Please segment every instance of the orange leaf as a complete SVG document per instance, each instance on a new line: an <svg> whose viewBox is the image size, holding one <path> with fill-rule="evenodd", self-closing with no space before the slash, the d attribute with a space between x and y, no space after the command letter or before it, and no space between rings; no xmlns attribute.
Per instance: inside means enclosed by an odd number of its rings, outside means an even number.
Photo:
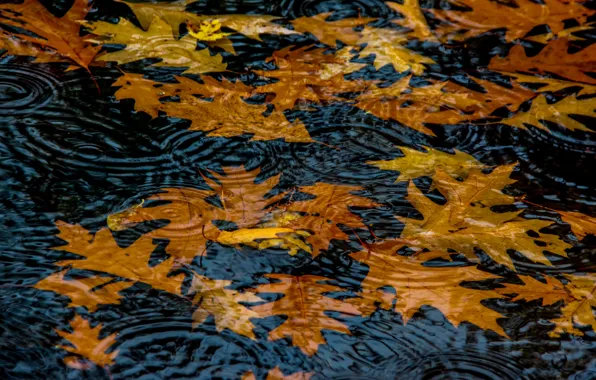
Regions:
<svg viewBox="0 0 596 380"><path fill-rule="evenodd" d="M362 34L354 29L355 27L367 24L375 19L369 18L350 18L333 21L325 21L332 13L328 12L309 17L301 17L296 19L291 22L295 30L302 33L310 33L323 43L332 47L336 47L336 41L339 40L344 43L350 45L357 44Z"/></svg>
<svg viewBox="0 0 596 380"><path fill-rule="evenodd" d="M251 308L262 317L277 315L287 315L287 320L269 333L270 340L278 340L288 337L292 338L292 344L298 347L306 354L310 356L315 354L320 344L326 343L321 330L332 330L349 334L349 329L342 323L326 315L325 311L334 311L352 315L359 315L360 311L355 306L337 299L333 299L324 295L324 293L342 291L343 289L332 285L322 284L327 278L313 275L295 276L283 274L270 274L265 276L277 282L259 286L253 290L257 293L282 293L283 297L273 302L255 306Z"/></svg>
<svg viewBox="0 0 596 380"><path fill-rule="evenodd" d="M115 341L117 335L113 334L103 339L99 339L99 335L101 330L101 325L91 328L88 321L77 315L71 322L73 333L55 330L61 337L69 341L72 346L58 346L69 352L82 357L94 363L99 366L109 366L114 363L114 359L118 354L117 350L108 354L106 352ZM77 360L71 356L64 359L66 363L72 366L78 366Z"/></svg>
<svg viewBox="0 0 596 380"><path fill-rule="evenodd" d="M63 17L58 18L53 15L37 0L24 0L23 4L1 4L0 9L6 17L0 18L0 23L20 28L25 28L40 37L31 36L19 33L18 38L42 47L51 48L64 57L70 59L80 66L86 69L101 48L86 42L84 37L79 36L80 22L84 19L90 9L86 0L75 0L70 10Z"/></svg>
<svg viewBox="0 0 596 380"><path fill-rule="evenodd" d="M120 303L121 296L117 293L131 286L131 282L121 282L106 284L113 280L112 278L95 276L78 280L74 279L70 280L65 279L66 270L51 275L38 282L35 286L35 288L54 292L69 297L71 301L68 307L73 307L84 306L91 312L95 311L100 304L116 304Z"/></svg>
<svg viewBox="0 0 596 380"><path fill-rule="evenodd" d="M513 46L506 57L493 57L488 67L492 70L508 72L521 72L545 74L555 74L572 81L583 82L591 84L596 84L596 80L585 73L596 71L596 45L591 45L578 52L571 54L568 53L569 42L567 38L561 38L550 41L537 55L530 57L527 56L522 45L517 45Z"/></svg>

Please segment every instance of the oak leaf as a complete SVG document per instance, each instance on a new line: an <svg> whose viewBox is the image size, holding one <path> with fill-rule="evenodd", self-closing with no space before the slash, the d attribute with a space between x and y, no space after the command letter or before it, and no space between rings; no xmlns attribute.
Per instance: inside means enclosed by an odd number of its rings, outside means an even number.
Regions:
<svg viewBox="0 0 596 380"><path fill-rule="evenodd" d="M180 26L183 24L199 25L205 22L217 22L223 27L233 30L250 38L260 41L260 35L265 34L284 35L299 34L271 21L280 18L275 16L263 15L198 15L185 11L186 6L193 1L182 0L168 3L136 2L121 1L129 6L137 18L141 26L144 30L148 30L154 17L158 17L165 21L171 28L174 36L178 38ZM229 46L226 50L234 53L231 43L227 38L222 38L221 40L229 42Z"/></svg>
<svg viewBox="0 0 596 380"><path fill-rule="evenodd" d="M475 91L451 82L440 82L421 87L410 87L410 81L411 77L407 76L387 87L370 86L368 90L357 97L354 106L385 120L395 120L417 131L433 136L435 134L424 124L453 124L487 118L498 108L507 107L513 110L533 96L533 92L515 84L509 89L486 80L474 79L474 82L483 88L484 92Z"/></svg>
<svg viewBox="0 0 596 380"><path fill-rule="evenodd" d="M327 100L337 100L334 94L345 92L353 92L363 90L366 85L361 81L345 81L342 75L347 74L349 70L359 68L348 61L345 50L337 57L333 54L327 54L327 49L308 46L297 48L290 46L273 53L267 62L276 62L277 69L266 71L256 71L260 76L277 79L277 82L260 86L255 89L255 93L272 93L276 95L271 102L279 112L293 108L298 99L308 100L316 103Z"/></svg>
<svg viewBox="0 0 596 380"><path fill-rule="evenodd" d="M577 130L590 132L594 131L572 117L574 115L583 115L592 117L596 116L596 97L584 98L579 98L574 95L570 95L555 103L549 104L545 95L541 95L532 100L532 104L530 110L517 112L510 117L502 120L500 122L517 128L526 129L528 124L540 129L549 130L542 122L543 120L555 123L564 127L570 130Z"/></svg>
<svg viewBox="0 0 596 380"><path fill-rule="evenodd" d="M373 18L348 18L335 21L326 21L332 13L327 11L326 13L321 13L311 17L304 16L291 21L291 23L296 31L303 33L307 32L315 36L321 42L332 47L337 47L336 41L339 40L345 44L350 45L356 45L362 37L361 33L355 30L356 27L364 25L374 20Z"/></svg>
<svg viewBox="0 0 596 380"><path fill-rule="evenodd" d="M109 229L105 228L93 234L79 225L72 225L58 220L56 224L60 231L59 238L66 241L66 245L55 247L55 250L67 251L83 257L83 259L78 259L59 261L56 265L62 267L70 266L79 269L106 273L134 281L143 282L157 289L180 295L184 275L168 276L175 263L174 258L169 258L154 267L149 266L149 260L156 247L149 236L143 236L126 248L121 248L114 239Z"/></svg>
<svg viewBox="0 0 596 380"><path fill-rule="evenodd" d="M307 373L303 372L298 372L288 375L284 375L279 366L277 366L269 371L267 375L266 380L308 380L315 374L311 372ZM241 380L257 380L253 372L249 371L242 376Z"/></svg>
<svg viewBox="0 0 596 380"><path fill-rule="evenodd" d="M579 335L585 335L582 331L576 328L589 326L596 331L596 315L593 309L596 305L596 278L593 273L584 276L576 275L565 275L567 280L565 284L560 281L546 276L546 282L540 282L529 276L519 276L524 282L525 286L513 284L501 284L505 286L494 290L505 295L516 294L512 301L524 300L529 301L542 299L542 305L550 305L560 302L564 302L561 312L561 316L550 320L555 324L555 328L548 334L555 338L564 333Z"/></svg>
<svg viewBox="0 0 596 380"><path fill-rule="evenodd" d="M557 211L561 216L562 220L566 223L570 225L571 229L576 236L581 240L588 235L596 236L596 218L578 212L562 211Z"/></svg>
<svg viewBox="0 0 596 380"><path fill-rule="evenodd" d="M376 203L351 193L363 189L355 186L346 186L318 183L313 186L302 187L297 190L317 197L310 200L294 201L286 205L275 205L287 194L283 193L267 198L268 194L279 181L279 176L272 177L260 183L255 183L259 169L248 172L241 168L224 168L225 175L210 173L216 181L203 177L211 190L197 190L188 188L174 189L163 189L164 193L153 196L147 200L169 202L158 206L136 209L132 212L126 211L121 221L122 229L138 223L154 220L169 220L169 224L143 235L155 239L169 239L167 252L183 262L188 262L198 255L205 255L207 242L219 242L223 244L245 244L259 248L274 246L289 249L293 255L299 248L311 253L315 257L328 247L332 239L345 239L349 237L337 226L341 224L354 228L364 227L360 218L350 212L349 207L373 207ZM213 222L219 220L233 222L238 229L232 231L220 231ZM206 201L211 197L218 197L220 207ZM313 247L307 249L300 241L303 237Z"/></svg>
<svg viewBox="0 0 596 380"><path fill-rule="evenodd" d="M357 44L362 44L366 43L366 45L360 52L360 57L363 58L375 54L374 65L377 70L387 65L392 65L397 72L404 72L409 70L416 75L421 75L426 69L425 64L434 64L436 62L430 58L409 49L401 44L408 41L407 33L402 32L387 28L374 28L366 26L361 33L362 35Z"/></svg>
<svg viewBox="0 0 596 380"><path fill-rule="evenodd" d="M216 327L219 332L226 328L238 334L254 339L255 337L253 330L254 326L250 320L252 318L258 318L258 314L250 309L242 305L241 302L259 302L263 300L252 293L248 292L243 293L228 288L232 281L211 279L195 273L192 281L191 292L196 292L193 303L199 305L193 314L194 325L196 326L206 321L209 316L213 316L215 321Z"/></svg>
<svg viewBox="0 0 596 380"><path fill-rule="evenodd" d="M409 180L424 176L432 176L438 168L455 178L465 178L472 168L481 168L486 167L472 156L458 150L454 150L454 154L450 154L430 147L423 147L427 151L423 152L405 147L399 147L405 156L390 160L374 161L367 161L367 163L375 166L382 170L391 170L400 172L396 182Z"/></svg>
<svg viewBox="0 0 596 380"><path fill-rule="evenodd" d="M88 70L89 65L101 48L92 45L79 35L80 26L79 22L85 18L90 9L87 0L74 0L72 7L63 17L58 18L51 13L37 0L25 0L20 4L0 4L0 11L3 15L0 19L0 35L12 35L1 28L1 24L28 30L37 36L21 33L15 33L18 39L44 49L50 49L63 57L71 60L78 65ZM42 62L54 62L50 60L46 52L40 60ZM26 51L19 49L12 49L13 54L20 55ZM35 52L32 47L28 52Z"/></svg>
<svg viewBox="0 0 596 380"><path fill-rule="evenodd" d="M212 56L208 49L196 50L197 40L189 35L177 40L173 35L170 26L159 18L155 16L147 31L140 29L129 21L121 18L117 25L102 21L84 23L91 30L96 37L88 40L103 44L125 44L125 49L100 55L96 59L100 61L113 61L123 64L148 58L158 58L162 60L153 66L178 67L186 67L185 73L194 74L223 71L227 68L221 55Z"/></svg>
<svg viewBox="0 0 596 380"><path fill-rule="evenodd" d="M70 366L77 367L78 357L81 357L92 362L101 367L113 365L115 357L119 354L117 350L110 353L105 353L114 343L116 339L115 333L102 339L98 339L101 329L101 324L91 329L89 322L78 315L70 322L74 333L56 330L59 335L68 341L73 346L60 346L58 347L78 356L69 356L64 359L65 363Z"/></svg>
<svg viewBox="0 0 596 380"><path fill-rule="evenodd" d="M459 7L471 8L471 10L441 10L433 9L429 10L434 16L443 21L434 31L440 38L462 40L494 30L501 29L506 29L505 37L508 42L525 37L531 30L540 25L547 25L553 33L558 33L565 28L564 21L570 19L576 20L580 24L584 23L594 11L575 1L565 2L558 0L545 0L540 3L529 0L518 0L514 3L506 3L490 0L458 0L453 3Z"/></svg>
<svg viewBox="0 0 596 380"><path fill-rule="evenodd" d="M308 142L312 141L304 125L298 120L291 123L287 120L283 113L275 111L267 116L262 115L267 111L267 105L248 104L242 98L250 96L252 89L239 81L233 83L226 80L219 81L207 76L202 77L204 84L199 83L188 78L176 76L177 83L172 84L155 82L144 78L138 74L126 74L118 79L112 86L122 86L115 94L117 99L135 98L135 110L145 112L155 118L160 112L164 112L170 116L191 120L192 124L189 129L207 132L209 136L231 137L246 134L252 134L252 140L262 140L283 139L289 142ZM168 97L178 97L180 102L162 101ZM196 97L201 94L202 98Z"/></svg>
<svg viewBox="0 0 596 380"><path fill-rule="evenodd" d="M510 300L515 301L523 300L527 301L542 300L542 305L551 305L561 301L565 303L574 301L574 298L564 285L558 280L549 276L545 276L545 282L539 281L530 276L523 275L519 275L519 278L523 281L523 285L505 283L503 288L498 288L494 290L502 295L515 294L515 296Z"/></svg>
<svg viewBox="0 0 596 380"><path fill-rule="evenodd" d="M324 293L344 291L340 287L321 283L329 279L323 277L311 275L295 276L283 274L270 274L265 276L275 282L269 284L261 285L253 291L257 294L266 293L282 293L283 297L275 301L252 307L254 311L262 317L281 315L287 316L287 320L269 333L270 340L277 340L291 337L293 345L299 347L305 354L312 356L317 352L319 345L327 343L322 334L322 330L332 330L349 334L349 329L342 323L326 314L327 310L350 315L359 315L360 311L354 306L341 300L328 297Z"/></svg>
<svg viewBox="0 0 596 380"><path fill-rule="evenodd" d="M526 220L518 215L523 211L517 211L498 213L490 210L492 206L513 205L515 201L514 197L505 194L500 190L513 182L509 177L515 165L496 167L491 174L484 174L478 169L472 169L464 182L455 181L450 175L438 169L433 180L436 187L447 200L445 205L436 204L423 194L414 184L410 183L407 199L425 218L421 220L399 217L398 219L405 224L400 241L414 249L428 249L434 251L444 251L450 248L471 258L475 257L475 249L481 249L495 261L514 270L513 262L506 251L515 250L532 260L547 265L552 265L543 252L548 251L566 257L565 249L571 247L554 234L537 233L543 228L549 226L551 222L540 220ZM534 231L538 236L532 238L527 232Z"/></svg>
<svg viewBox="0 0 596 380"><path fill-rule="evenodd" d="M560 38L551 41L536 55L531 57L527 56L523 46L517 45L513 46L506 57L493 57L490 62L489 69L497 71L516 73L514 72L520 72L544 74L555 74L569 80L591 84L596 84L596 79L585 73L596 71L596 45L593 44L573 54L568 53L569 42L567 38Z"/></svg>
<svg viewBox="0 0 596 380"><path fill-rule="evenodd" d="M419 0L404 0L402 4L395 2L386 2L387 6L392 9L397 11L402 14L403 18L401 19L390 21L394 24L409 29L408 35L422 41L436 41L436 38L430 29L420 6Z"/></svg>
<svg viewBox="0 0 596 380"><path fill-rule="evenodd" d="M550 78L546 77L522 74L506 72L500 72L503 74L514 79L514 82L525 87L540 87L533 90L538 93L549 92L555 92L571 88L582 87L578 92L577 90L577 95L587 95L596 93L596 85L592 85L564 80Z"/></svg>
<svg viewBox="0 0 596 380"><path fill-rule="evenodd" d="M367 277L362 281L363 298L379 301L383 309L392 309L401 314L405 324L425 305L431 306L441 311L450 322L456 327L465 320L484 329L490 329L502 335L507 335L496 321L503 316L480 303L487 298L503 298L498 292L472 289L459 286L464 281L478 281L497 278L492 274L478 270L475 266L460 266L438 267L423 266L419 256L432 258L433 252L423 253L413 257L405 257L396 253L403 245L397 241L387 240L388 241L367 246L365 250L352 254L352 257L368 266L369 270ZM397 293L394 297L380 289L387 286L393 287Z"/></svg>
<svg viewBox="0 0 596 380"><path fill-rule="evenodd" d="M65 279L66 270L48 276L33 286L38 289L52 291L65 296L69 297L71 301L68 307L76 307L81 306L86 307L89 312L94 312L100 304L119 304L122 297L117 293L133 285L129 282L122 282L110 283L113 279L109 277L102 277L96 276L80 279Z"/></svg>
<svg viewBox="0 0 596 380"><path fill-rule="evenodd" d="M558 337L564 332L576 335L584 335L582 331L574 326L589 326L596 332L596 315L593 308L596 308L596 277L593 273L585 276L573 275L566 275L569 282L566 286L575 300L566 304L561 310L562 316L550 321L556 324L555 328L549 335L553 337Z"/></svg>

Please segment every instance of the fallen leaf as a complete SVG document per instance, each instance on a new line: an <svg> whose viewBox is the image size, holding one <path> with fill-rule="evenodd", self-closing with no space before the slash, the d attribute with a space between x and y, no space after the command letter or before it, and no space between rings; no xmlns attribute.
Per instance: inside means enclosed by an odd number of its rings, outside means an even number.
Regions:
<svg viewBox="0 0 596 380"><path fill-rule="evenodd" d="M116 334L110 335L103 339L99 339L99 335L101 331L101 324L91 329L89 322L78 315L70 322L74 333L56 330L59 335L68 341L73 346L60 346L58 347L78 356L65 358L65 363L76 365L77 357L81 357L92 362L101 367L108 366L114 364L114 360L118 354L118 350L109 353L105 353L114 343L116 339Z"/></svg>
<svg viewBox="0 0 596 380"><path fill-rule="evenodd" d="M329 279L323 277L310 275L296 276L281 274L269 274L264 276L274 281L269 284L261 285L252 291L258 294L265 293L282 293L283 297L272 302L252 307L254 311L262 317L281 315L287 316L287 320L269 333L269 340L277 340L291 337L293 345L299 347L305 354L312 356L317 352L319 345L327 343L322 334L322 330L332 330L348 334L350 333L349 329L342 323L337 320L326 315L325 311L332 311L352 315L360 315L358 309L351 304L325 296L324 293L344 291L336 286L320 283Z"/></svg>
<svg viewBox="0 0 596 380"><path fill-rule="evenodd" d="M554 304L560 301L567 303L571 302L575 300L571 294L560 281L549 276L545 276L545 282L539 281L530 276L523 275L519 275L519 278L523 281L523 285L504 283L504 288L496 288L495 291L503 295L512 294L517 295L510 300L515 301L523 300L528 301L532 301L541 299L544 306Z"/></svg>
<svg viewBox="0 0 596 380"><path fill-rule="evenodd" d="M458 150L454 150L454 154L449 154L433 148L427 147L423 148L427 151L423 152L405 147L399 147L405 156L399 157L392 160L374 161L367 161L367 163L375 166L382 170L391 170L400 172L396 182L409 180L424 176L432 176L439 169L455 178L466 178L471 168L482 168L486 167L472 156Z"/></svg>
<svg viewBox="0 0 596 380"><path fill-rule="evenodd" d="M114 278L94 276L88 278L67 280L65 278L66 270L53 274L39 281L34 287L38 289L50 291L69 297L71 301L68 307L77 307L81 306L86 307L89 312L94 312L99 305L108 304L119 304L122 297L119 292L131 286L131 282L120 282L110 283Z"/></svg>
<svg viewBox="0 0 596 380"><path fill-rule="evenodd" d="M566 286L575 300L566 304L561 311L562 317L550 320L556 324L556 328L548 334L552 337L558 337L565 333L577 335L585 335L582 331L576 328L576 326L591 327L593 331L596 331L596 316L593 308L596 307L596 278L593 273L585 276L573 275L565 275L570 282Z"/></svg>
<svg viewBox="0 0 596 380"><path fill-rule="evenodd" d="M102 21L90 22L85 23L91 30L96 37L88 40L102 44L125 44L125 49L100 55L96 59L102 61L113 61L123 64L149 58L158 58L162 61L153 66L187 68L183 73L192 74L223 71L227 68L221 55L211 55L208 49L196 50L197 44L196 39L189 35L179 39L175 38L169 25L159 18L155 16L147 31L140 29L126 19L121 19L117 25Z"/></svg>
<svg viewBox="0 0 596 380"><path fill-rule="evenodd" d="M291 21L295 30L301 33L309 33L315 36L321 42L332 47L337 47L336 41L339 40L345 44L350 45L356 45L362 37L361 33L355 30L356 27L364 25L374 20L373 18L348 18L335 21L326 21L332 13L327 12L308 17L304 16Z"/></svg>
<svg viewBox="0 0 596 380"><path fill-rule="evenodd" d="M518 0L514 3L508 3L490 0L458 0L452 3L460 7L472 8L469 10L448 10L428 9L434 16L443 21L434 31L444 41L449 39L464 40L493 30L506 29L505 37L508 42L524 37L534 28L541 25L547 25L553 33L558 33L565 29L565 20L573 19L580 24L584 23L590 15L594 14L594 10L588 8L579 2L573 1L565 2L558 0L544 0L540 3L529 0Z"/></svg>
<svg viewBox="0 0 596 380"><path fill-rule="evenodd" d="M131 280L145 283L157 289L180 295L184 275L168 276L174 264L174 258L169 258L155 266L149 266L149 259L156 247L149 236L143 236L126 248L121 248L114 239L109 229L105 228L93 234L79 225L74 225L59 221L55 223L60 231L59 238L63 240L68 244L53 248L56 250L67 251L83 257L83 259L64 260L54 264L61 267L68 267L105 273Z"/></svg>
<svg viewBox="0 0 596 380"><path fill-rule="evenodd" d="M233 282L225 280L215 280L194 273L191 292L196 292L193 303L197 305L197 309L193 313L194 326L204 323L210 316L213 316L218 333L224 329L228 329L238 334L254 339L255 337L253 330L254 326L250 320L252 318L258 318L258 314L250 309L242 305L241 302L259 302L263 300L252 293L248 292L242 293L227 287Z"/></svg>
<svg viewBox="0 0 596 380"><path fill-rule="evenodd" d="M421 75L426 69L425 64L434 64L436 62L430 58L409 49L402 45L409 40L406 33L396 31L392 29L384 28L374 28L366 26L361 33L362 37L359 39L358 44L368 44L360 52L360 57L365 58L371 55L375 54L374 65L377 70L389 64L398 72L404 72L409 70L416 75Z"/></svg>
<svg viewBox="0 0 596 380"><path fill-rule="evenodd" d="M501 205L514 205L515 198L501 192L502 188L515 182L509 178L515 164L495 168L491 174L484 174L478 169L471 169L465 181L459 182L443 171L437 170L433 180L436 187L447 200L445 205L436 204L428 198L411 182L408 191L407 200L424 216L423 220L399 217L400 221L405 224L400 241L411 248L438 251L452 249L465 255L470 258L475 258L475 249L481 249L496 262L515 269L507 250L516 250L533 261L548 266L552 265L543 252L547 251L566 257L565 249L571 247L556 235L537 233L543 228L550 226L550 222L542 220L527 220L518 215L523 211L516 211L499 213L491 211L491 207ZM531 230L539 235L533 238L526 233Z"/></svg>
<svg viewBox="0 0 596 380"><path fill-rule="evenodd" d="M135 110L145 112L155 118L161 111L172 117L176 117L191 120L192 124L189 129L207 132L209 136L230 137L245 134L252 134L252 140L264 140L283 139L289 142L308 142L312 141L304 125L298 120L291 123L287 120L283 113L275 111L267 116L262 115L267 111L267 105L247 104L242 98L250 96L252 89L239 81L233 83L226 80L219 81L207 76L202 77L204 84L199 83L188 78L176 76L177 83L172 84L155 82L144 78L139 74L126 74L118 79L112 86L122 86L115 94L117 99L124 99L131 98L135 99ZM178 97L180 102L162 101L168 97ZM203 98L196 97L201 94Z"/></svg>
<svg viewBox="0 0 596 380"><path fill-rule="evenodd" d="M490 329L502 335L507 335L496 320L503 318L501 314L484 306L481 301L490 298L503 298L500 294L494 291L477 290L460 286L464 281L476 281L497 278L492 274L478 270L475 266L460 266L438 267L423 266L419 256L409 257L402 256L396 253L403 245L397 241L387 240L387 241L368 246L366 250L355 253L352 257L368 266L370 270L361 285L363 289L362 297L378 301L384 309L391 309L401 314L405 324L425 305L431 306L441 311L452 324L457 327L464 321L472 323L484 329ZM396 294L395 296L380 289L387 286L394 287ZM432 253L421 253L421 257L432 255Z"/></svg>
<svg viewBox="0 0 596 380"><path fill-rule="evenodd" d="M543 124L542 121L547 121L555 123L562 126L567 129L594 132L594 131L570 116L575 115L583 115L592 117L596 116L596 97L578 99L577 96L570 95L555 103L549 104L546 97L543 94L533 99L531 107L528 111L517 112L510 117L502 120L500 122L517 128L526 129L528 124L543 130L549 131L548 127Z"/></svg>
<svg viewBox="0 0 596 380"><path fill-rule="evenodd" d="M561 216L562 220L566 223L570 225L572 231L580 240L584 238L588 235L596 236L596 218L578 212L562 211L557 211Z"/></svg>
<svg viewBox="0 0 596 380"><path fill-rule="evenodd" d="M401 13L404 18L390 21L394 24L409 29L408 36L415 38L421 41L429 42L437 42L436 38L430 29L420 6L419 0L404 0L402 4L395 2L387 2L386 5L390 8Z"/></svg>
<svg viewBox="0 0 596 380"><path fill-rule="evenodd" d="M21 40L42 48L49 48L61 56L71 60L78 65L88 70L89 65L101 48L92 45L79 35L80 26L79 22L85 18L90 9L87 0L74 0L72 7L64 16L59 18L50 13L42 3L36 0L25 0L20 4L0 4L0 10L3 16L0 20L0 33L14 36ZM37 36L23 33L10 34L1 29L1 24L28 30ZM27 51L12 48L13 54L20 55ZM43 54L43 58L39 57L41 62L49 62L47 54ZM29 55L30 50L25 55Z"/></svg>
<svg viewBox="0 0 596 380"><path fill-rule="evenodd" d="M497 71L508 72L514 73L519 72L545 74L554 74L572 81L583 82L590 84L596 84L596 79L585 73L596 71L596 45L591 45L573 54L568 53L569 41L567 38L560 38L549 42L538 54L530 57L526 55L524 47L518 44L513 46L506 57L493 57L490 62L489 69Z"/></svg>

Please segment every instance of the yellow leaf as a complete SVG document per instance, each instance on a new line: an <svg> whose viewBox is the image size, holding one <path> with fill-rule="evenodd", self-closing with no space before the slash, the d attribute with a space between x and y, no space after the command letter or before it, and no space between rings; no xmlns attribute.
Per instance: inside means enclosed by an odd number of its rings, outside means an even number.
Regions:
<svg viewBox="0 0 596 380"><path fill-rule="evenodd" d="M399 157L392 160L382 161L368 161L367 163L371 164L383 170L399 171L400 173L395 182L406 181L420 177L433 175L438 168L455 178L461 177L465 178L472 168L482 168L485 166L472 156L457 150L456 149L454 154L450 154L428 147L424 147L427 151L423 152L405 147L400 147L405 157Z"/></svg>
<svg viewBox="0 0 596 380"><path fill-rule="evenodd" d="M520 217L521 211L498 213L491 210L493 206L514 204L515 198L500 192L503 187L516 182L508 178L515 165L496 167L491 174L484 174L478 169L470 170L467 179L461 182L455 180L445 172L438 170L434 177L434 185L448 199L445 205L436 204L423 194L414 184L410 183L407 200L423 215L424 219L420 220L401 217L397 218L406 225L399 240L412 248L420 250L424 248L434 251L442 251L452 249L465 255L470 258L475 258L475 249L481 249L495 261L514 270L513 262L506 251L515 249L533 261L546 265L552 265L543 252L548 251L566 257L565 249L571 247L556 235L540 233L537 237L528 236L527 232L531 230L537 233L552 223L542 220L527 220Z"/></svg>
<svg viewBox="0 0 596 380"><path fill-rule="evenodd" d="M97 37L93 42L106 43L126 44L126 49L101 55L96 59L102 61L117 61L120 65L147 58L159 58L162 60L154 66L179 67L187 68L183 73L196 74L210 72L224 71L227 66L220 55L212 56L207 49L196 51L196 39L189 35L177 40L172 34L171 28L161 19L155 16L147 31L138 28L126 19L121 19L117 25L101 21L84 24L89 27Z"/></svg>

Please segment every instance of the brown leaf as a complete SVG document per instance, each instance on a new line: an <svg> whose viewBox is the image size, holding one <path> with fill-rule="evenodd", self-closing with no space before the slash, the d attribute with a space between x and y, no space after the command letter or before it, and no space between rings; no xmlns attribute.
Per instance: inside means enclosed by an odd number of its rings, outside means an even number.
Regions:
<svg viewBox="0 0 596 380"><path fill-rule="evenodd" d="M361 285L363 289L363 298L379 301L384 309L391 309L402 314L403 319L406 324L422 306L427 305L440 310L451 323L456 326L465 321L472 323L484 329L490 329L502 335L506 335L497 321L502 315L482 305L480 301L490 298L501 298L501 295L493 291L478 290L459 286L464 281L477 281L496 278L493 274L480 271L474 266L460 266L438 267L423 266L419 256L409 257L402 256L396 253L403 245L397 241L388 240L384 242L368 246L366 250L353 254L352 257L369 266L369 272ZM396 292L396 297L379 289L386 286L392 286ZM421 257L432 255L432 253L422 253ZM394 298L398 299L393 307Z"/></svg>
<svg viewBox="0 0 596 380"><path fill-rule="evenodd" d="M79 35L80 26L79 22L85 18L90 9L87 0L75 0L69 11L62 17L58 18L51 13L37 0L24 0L23 4L0 4L0 9L4 17L0 18L0 33L4 34L8 33L1 29L1 24L19 28L23 28L37 35L37 37L17 32L17 37L21 40L43 48L50 48L62 56L73 61L78 65L88 70L89 65L99 51L101 47L93 46ZM12 52L21 55L26 51L17 49ZM48 62L48 56L43 57L41 62Z"/></svg>
<svg viewBox="0 0 596 380"><path fill-rule="evenodd" d="M322 330L332 330L349 334L349 329L342 323L326 315L325 311L333 311L351 315L360 315L359 310L351 304L325 296L324 293L344 291L336 286L320 283L329 279L323 277L310 275L296 276L281 274L270 274L265 276L275 282L261 286L253 290L257 293L282 293L283 297L273 302L255 306L251 308L262 317L277 315L287 315L287 320L269 333L270 340L277 340L290 337L293 345L298 347L306 354L310 356L315 354L320 344L327 343L322 334Z"/></svg>
<svg viewBox="0 0 596 380"><path fill-rule="evenodd" d="M251 93L251 88L238 81L234 83L224 80L220 82L208 76L203 76L202 80L206 83L202 84L185 77L176 77L178 83L172 84L160 83L145 79L139 74L126 74L118 79L112 86L122 86L115 94L117 99L135 98L135 110L145 112L154 117L158 116L159 112L164 112L170 116L191 120L190 130L198 130L208 132L209 136L230 137L245 134L253 134L252 140L264 140L283 139L289 142L308 142L312 141L304 125L298 120L290 124L282 112L273 112L267 116L262 115L268 110L266 105L247 104L242 97L249 97ZM179 96L180 102L162 101L163 98ZM202 100L195 95L202 95Z"/></svg>
<svg viewBox="0 0 596 380"><path fill-rule="evenodd" d="M113 365L115 357L119 354L117 350L108 354L106 351L112 346L116 339L116 333L99 340L101 325L91 328L89 322L78 315L70 322L74 333L56 330L61 337L69 341L72 346L58 346L67 351L92 362L101 367ZM76 357L66 357L64 362L72 366L77 366L77 361Z"/></svg>
<svg viewBox="0 0 596 380"><path fill-rule="evenodd" d="M168 277L168 275L174 264L174 259L170 258L153 267L149 267L149 259L156 247L149 236L143 236L126 248L121 248L114 239L109 229L105 228L93 234L79 225L72 225L58 220L56 224L60 231L59 238L67 242L67 244L53 249L70 252L83 257L85 259L78 259L61 261L55 264L62 267L70 266L79 269L101 272L128 279L145 283L157 289L180 295L181 291L181 286L184 276L180 275Z"/></svg>
<svg viewBox="0 0 596 380"><path fill-rule="evenodd" d="M357 97L355 106L385 120L395 120L417 131L433 136L435 134L424 124L455 124L489 117L497 109L503 107L517 109L520 104L532 97L535 93L517 85L513 85L511 89L500 86L486 80L474 79L475 82L483 87L484 92L475 91L451 82L440 82L421 87L410 87L410 77L405 77L387 87L370 86L369 90Z"/></svg>
<svg viewBox="0 0 596 380"><path fill-rule="evenodd" d="M397 11L402 14L403 19L393 20L391 22L402 27L409 29L408 36L415 38L421 41L430 41L435 42L436 38L433 34L428 25L425 17L420 6L419 0L404 0L402 4L395 2L386 2L387 6L392 9Z"/></svg>
<svg viewBox="0 0 596 380"><path fill-rule="evenodd" d="M547 25L554 34L558 33L565 28L564 20L572 19L581 24L585 22L590 15L594 14L594 10L587 8L577 1L544 0L540 3L529 0L518 0L514 3L507 3L491 0L458 0L453 3L459 7L471 8L471 10L438 10L434 9L428 10L440 20L445 21L433 31L443 40L452 39L461 40L476 36L496 29L506 29L505 37L508 42L524 37L533 29L540 25Z"/></svg>
<svg viewBox="0 0 596 380"><path fill-rule="evenodd" d="M70 280L65 279L66 270L48 276L33 286L38 289L52 291L65 296L69 297L71 301L68 307L77 307L81 306L86 307L89 312L94 312L100 304L119 304L122 297L117 293L133 285L129 282L122 282L110 283L113 279L109 277L103 277L95 276L78 280L74 279Z"/></svg>
<svg viewBox="0 0 596 380"><path fill-rule="evenodd" d="M491 70L515 73L519 72L545 74L554 74L573 81L582 82L590 84L596 84L596 79L586 74L586 72L592 72L596 71L596 45L593 44L573 54L568 53L569 42L567 38L560 38L551 41L536 55L530 57L526 55L524 48L520 45L513 46L506 57L493 57L490 62L489 67Z"/></svg>
<svg viewBox="0 0 596 380"><path fill-rule="evenodd" d="M533 261L548 265L552 265L543 252L548 251L566 257L565 249L571 247L556 235L540 233L538 237L531 237L526 233L531 230L537 233L552 223L541 220L527 220L520 217L521 211L499 213L491 211L491 207L499 205L512 205L515 201L514 197L502 193L500 189L515 182L508 178L515 165L496 167L491 174L484 174L478 169L472 169L464 182L455 181L448 173L438 170L434 177L435 187L447 198L447 203L442 206L433 202L422 193L414 184L410 183L407 200L425 217L421 220L398 217L405 225L400 241L413 248L440 251L452 249L465 255L470 258L475 258L475 249L481 249L495 261L514 270L513 262L506 251L512 249L518 251Z"/></svg>

